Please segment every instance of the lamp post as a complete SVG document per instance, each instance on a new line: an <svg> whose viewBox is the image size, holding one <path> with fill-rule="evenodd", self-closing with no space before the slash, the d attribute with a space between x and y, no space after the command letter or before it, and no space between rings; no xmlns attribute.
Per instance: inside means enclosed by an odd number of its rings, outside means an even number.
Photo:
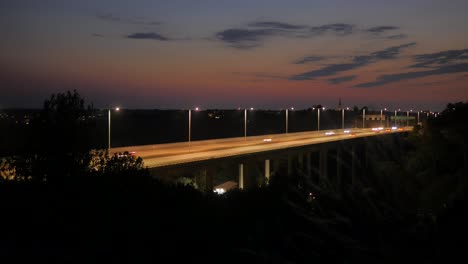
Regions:
<svg viewBox="0 0 468 264"><path fill-rule="evenodd" d="M247 109L244 109L244 140L246 140L247 134ZM255 110L252 108L250 108L250 110Z"/></svg>
<svg viewBox="0 0 468 264"><path fill-rule="evenodd" d="M365 116L366 112L364 107L363 110L363 118L362 116L363 120L363 128L365 128Z"/></svg>
<svg viewBox="0 0 468 264"><path fill-rule="evenodd" d="M345 109L343 107L342 112L342 129L344 129L344 117L345 111L344 113Z"/></svg>
<svg viewBox="0 0 468 264"><path fill-rule="evenodd" d="M417 125L419 125L420 121L420 111L418 111L417 114Z"/></svg>
<svg viewBox="0 0 468 264"><path fill-rule="evenodd" d="M395 115L394 126L398 125L397 124L397 110L395 110Z"/></svg>
<svg viewBox="0 0 468 264"><path fill-rule="evenodd" d="M191 111L193 110L189 109L188 112L188 126L189 130L188 137L189 147L191 144L191 122L192 124L191 119L192 119L191 116ZM195 111L199 111L199 108L197 107L196 106Z"/></svg>
<svg viewBox="0 0 468 264"><path fill-rule="evenodd" d="M386 110L388 109L384 108L386 109L381 109L380 113L381 111L380 116L380 125L382 128L383 124L383 110L387 111Z"/></svg>
<svg viewBox="0 0 468 264"><path fill-rule="evenodd" d="M406 126L409 126L409 112L407 109L407 117L406 122Z"/></svg>
<svg viewBox="0 0 468 264"><path fill-rule="evenodd" d="M317 118L318 116L317 121L317 131L320 131L320 109L321 108L317 107ZM325 110L325 107L322 107L322 110Z"/></svg>
<svg viewBox="0 0 468 264"><path fill-rule="evenodd" d="M246 140L247 132L247 109L244 109L244 140Z"/></svg>
<svg viewBox="0 0 468 264"><path fill-rule="evenodd" d="M108 112L108 147L107 151L109 152L111 147L111 110L109 107ZM119 111L120 109L121 108L117 107L116 106L115 111Z"/></svg>
<svg viewBox="0 0 468 264"><path fill-rule="evenodd" d="M288 108L286 108L285 117L285 132L287 135L288 131L289 122L288 119ZM294 107L291 107L291 110L294 110Z"/></svg>

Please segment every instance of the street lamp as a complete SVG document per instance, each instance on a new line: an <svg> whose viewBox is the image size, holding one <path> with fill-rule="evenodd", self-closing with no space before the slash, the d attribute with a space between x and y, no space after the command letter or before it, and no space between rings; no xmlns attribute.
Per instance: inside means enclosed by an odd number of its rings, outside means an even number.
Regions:
<svg viewBox="0 0 468 264"><path fill-rule="evenodd" d="M407 113L406 126L409 126L409 111L408 110L406 111Z"/></svg>
<svg viewBox="0 0 468 264"><path fill-rule="evenodd" d="M247 134L247 109L244 109L244 140L246 140ZM251 111L255 109L251 107L250 109Z"/></svg>
<svg viewBox="0 0 468 264"><path fill-rule="evenodd" d="M317 114L317 118L318 116L317 121L317 131L320 131L320 109L318 106L317 111L318 109ZM322 107L322 110L325 110L325 107Z"/></svg>
<svg viewBox="0 0 468 264"><path fill-rule="evenodd" d="M190 108L188 111L188 124L189 130L188 137L189 147L191 144L191 111L192 111ZM197 111L201 110L198 108L200 107L197 107L193 110Z"/></svg>
<svg viewBox="0 0 468 264"><path fill-rule="evenodd" d="M383 110L387 111L386 110L388 109L385 108L383 109L381 109L380 118L380 126L383 127Z"/></svg>
<svg viewBox="0 0 468 264"><path fill-rule="evenodd" d="M344 113L344 107L342 110L342 129L344 129L344 115L345 111Z"/></svg>
<svg viewBox="0 0 468 264"><path fill-rule="evenodd" d="M108 112L108 149L107 149L109 153L111 146L111 110L109 107ZM117 107L116 106L115 111L119 111L120 109L121 108Z"/></svg>
<svg viewBox="0 0 468 264"><path fill-rule="evenodd" d="M395 115L394 126L398 125L397 124L397 110L395 110Z"/></svg>
<svg viewBox="0 0 468 264"><path fill-rule="evenodd" d="M343 130L345 126L344 123L345 114L345 110L343 107L342 112L342 128ZM349 110L349 107L346 107L346 110Z"/></svg>
<svg viewBox="0 0 468 264"><path fill-rule="evenodd" d="M365 108L363 108L363 128L365 128Z"/></svg>
<svg viewBox="0 0 468 264"><path fill-rule="evenodd" d="M288 131L288 121L289 123L288 118L288 108L286 108L285 117L285 132L287 135ZM294 110L294 107L291 107L291 110Z"/></svg>

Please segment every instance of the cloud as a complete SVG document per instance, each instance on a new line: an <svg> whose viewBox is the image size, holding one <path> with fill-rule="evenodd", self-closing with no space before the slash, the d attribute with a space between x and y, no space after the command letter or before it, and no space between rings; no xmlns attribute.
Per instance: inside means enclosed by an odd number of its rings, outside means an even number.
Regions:
<svg viewBox="0 0 468 264"><path fill-rule="evenodd" d="M278 36L297 38L308 38L328 33L341 36L350 34L353 32L354 26L349 24L328 24L316 27L312 27L305 25L300 25L287 23L276 21L262 21L258 22L254 22L248 23L246 27L242 28L231 28L220 31L215 34L216 39L224 42L234 48L247 49L259 46L267 37Z"/></svg>
<svg viewBox="0 0 468 264"><path fill-rule="evenodd" d="M111 22L117 22L131 24L139 25L154 26L162 24L161 22L157 21L152 21L148 20L145 18L141 17L137 17L127 18L115 15L111 13L102 13L95 16L99 19Z"/></svg>
<svg viewBox="0 0 468 264"><path fill-rule="evenodd" d="M386 37L386 39L390 39L392 40L399 39L403 39L409 37L405 34L399 34L395 35L391 35Z"/></svg>
<svg viewBox="0 0 468 264"><path fill-rule="evenodd" d="M346 71L352 70L361 67L383 60L388 60L397 58L397 55L399 55L402 49L414 46L417 43L408 43L388 48L380 51L374 52L368 55L357 56L353 58L352 62L348 63L338 64L333 64L329 65L317 70L310 71L295 75L289 77L289 80L301 81L302 80L310 80L314 79L318 77L330 76Z"/></svg>
<svg viewBox="0 0 468 264"><path fill-rule="evenodd" d="M262 29L248 30L250 29L227 29L216 34L216 38L223 41L228 43L237 48L246 49L258 46L260 39L265 38L263 37L274 35L274 33L272 30Z"/></svg>
<svg viewBox="0 0 468 264"><path fill-rule="evenodd" d="M434 53L417 55L413 58L417 63L409 67L411 68L424 68L433 66L437 66L451 63L458 62L468 59L468 49L464 49L462 50L450 50Z"/></svg>
<svg viewBox="0 0 468 264"><path fill-rule="evenodd" d="M393 26L377 26L364 30L367 32L374 33L372 34L376 34L387 33L385 32L395 30L399 29L399 27Z"/></svg>
<svg viewBox="0 0 468 264"><path fill-rule="evenodd" d="M411 43L403 44L399 46L396 46L385 49L384 50L372 53L371 55L376 57L378 59L391 59L396 58L396 56L402 51L400 50L406 48L414 46L417 44L414 42Z"/></svg>
<svg viewBox="0 0 468 264"><path fill-rule="evenodd" d="M170 39L160 34L152 32L147 32L149 33L134 33L126 36L126 38L133 39L146 39L153 40L166 41L170 40Z"/></svg>
<svg viewBox="0 0 468 264"><path fill-rule="evenodd" d="M325 59L325 57L317 56L306 56L294 62L294 64L305 64L310 62L314 62L321 61Z"/></svg>
<svg viewBox="0 0 468 264"><path fill-rule="evenodd" d="M341 23L337 23L333 24L328 24L316 27L311 27L309 32L313 35L319 35L327 33L332 33L338 35L347 35L352 33L355 27L354 25Z"/></svg>
<svg viewBox="0 0 468 264"><path fill-rule="evenodd" d="M95 37L104 37L104 35L103 34L93 33L92 36Z"/></svg>
<svg viewBox="0 0 468 264"><path fill-rule="evenodd" d="M455 73L468 72L468 63L460 63L462 64L448 65L441 66L435 69L431 70L416 72L410 72L394 74L387 75L383 75L377 78L377 80L372 82L364 83L356 85L355 87L362 88L367 88L374 87L396 82L413 79L436 75L440 75L449 74Z"/></svg>
<svg viewBox="0 0 468 264"><path fill-rule="evenodd" d="M350 75L350 76L337 77L337 78L328 79L328 82L332 84L339 84L345 82L351 81L355 79L358 76L354 75Z"/></svg>

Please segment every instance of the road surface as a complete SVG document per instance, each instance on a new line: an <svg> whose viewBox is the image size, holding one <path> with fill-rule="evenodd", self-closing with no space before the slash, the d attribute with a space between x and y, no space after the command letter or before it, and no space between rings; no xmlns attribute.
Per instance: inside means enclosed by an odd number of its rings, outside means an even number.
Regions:
<svg viewBox="0 0 468 264"><path fill-rule="evenodd" d="M363 129L327 130L320 131L279 134L235 138L221 139L174 143L113 148L110 151L111 154L125 151L134 152L134 155L141 157L148 168L153 168L180 164L213 159L230 157L289 148L343 140L361 137L375 136L380 134L397 133L411 131L413 127L401 127L403 128L393 129L388 128L381 130L373 130L370 128Z"/></svg>

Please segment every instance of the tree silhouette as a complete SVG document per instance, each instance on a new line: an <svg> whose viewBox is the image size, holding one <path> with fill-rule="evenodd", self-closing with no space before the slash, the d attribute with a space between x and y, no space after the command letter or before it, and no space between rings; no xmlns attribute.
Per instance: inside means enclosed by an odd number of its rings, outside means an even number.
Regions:
<svg viewBox="0 0 468 264"><path fill-rule="evenodd" d="M94 110L92 104L86 106L84 100L76 90L71 92L52 94L50 98L45 101L39 119L33 123L34 134L32 152L33 179L41 181L44 180L56 182L61 180L65 177L74 176L81 174L82 170L79 169L79 164L84 155L90 150L89 130L95 127Z"/></svg>

